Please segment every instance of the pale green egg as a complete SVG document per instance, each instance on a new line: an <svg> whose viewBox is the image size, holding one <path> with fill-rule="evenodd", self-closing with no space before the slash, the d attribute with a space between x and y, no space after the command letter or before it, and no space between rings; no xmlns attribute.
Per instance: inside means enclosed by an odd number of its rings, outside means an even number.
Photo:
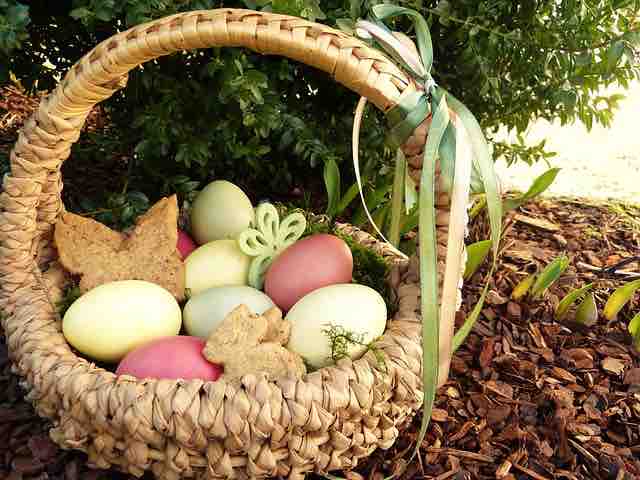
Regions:
<svg viewBox="0 0 640 480"><path fill-rule="evenodd" d="M224 319L228 314L238 306L244 304L254 313L261 314L275 306L272 300L264 293L249 286L223 286L208 289L191 297L184 307L183 314L184 325L188 334L207 339L210 334Z"/></svg>
<svg viewBox="0 0 640 480"><path fill-rule="evenodd" d="M234 239L254 221L255 217L254 209L248 197L239 187L228 181L218 180L209 184L196 196L191 209L191 232L197 243L201 245L215 240L226 239Z"/></svg>

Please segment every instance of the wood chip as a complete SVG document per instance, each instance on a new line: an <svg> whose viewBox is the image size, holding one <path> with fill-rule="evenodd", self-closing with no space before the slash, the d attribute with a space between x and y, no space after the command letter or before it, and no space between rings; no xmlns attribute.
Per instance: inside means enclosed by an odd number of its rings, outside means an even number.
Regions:
<svg viewBox="0 0 640 480"><path fill-rule="evenodd" d="M449 419L447 411L442 409L434 408L432 411L432 420L436 422L445 422Z"/></svg>
<svg viewBox="0 0 640 480"><path fill-rule="evenodd" d="M479 359L480 366L483 368L489 367L491 363L495 353L494 348L496 341L496 337L488 337L483 343L482 351L481 351Z"/></svg>
<svg viewBox="0 0 640 480"><path fill-rule="evenodd" d="M627 385L636 385L640 384L640 368L633 368L628 371L625 376L624 380L624 384Z"/></svg>
<svg viewBox="0 0 640 480"><path fill-rule="evenodd" d="M514 219L518 222L523 223L533 227L548 231L554 232L560 230L560 226L554 223L544 219L531 217L521 214L515 214Z"/></svg>
<svg viewBox="0 0 640 480"><path fill-rule="evenodd" d="M539 474L534 471L516 463L513 467L528 475L534 479L537 480L551 480Z"/></svg>
<svg viewBox="0 0 640 480"><path fill-rule="evenodd" d="M624 371L625 367L624 363L620 360L616 358L610 357L606 357L601 364L602 368L607 371L616 375L621 375Z"/></svg>
<svg viewBox="0 0 640 480"><path fill-rule="evenodd" d="M512 386L508 384L491 380L484 384L485 388L497 394L510 400L514 399L513 398L514 391Z"/></svg>
<svg viewBox="0 0 640 480"><path fill-rule="evenodd" d="M426 450L430 453L435 453L452 455L457 457L464 458L481 462L487 463L491 463L496 462L494 458L490 456L477 453L459 450L447 448L442 448L430 447Z"/></svg>
<svg viewBox="0 0 640 480"><path fill-rule="evenodd" d="M576 377L566 370L562 368L555 366L552 369L552 374L557 378L561 380L563 380L570 383L576 383L577 381Z"/></svg>
<svg viewBox="0 0 640 480"><path fill-rule="evenodd" d="M497 480L498 479L502 479L506 477L510 472L513 465L509 460L505 460L496 471L495 475Z"/></svg>

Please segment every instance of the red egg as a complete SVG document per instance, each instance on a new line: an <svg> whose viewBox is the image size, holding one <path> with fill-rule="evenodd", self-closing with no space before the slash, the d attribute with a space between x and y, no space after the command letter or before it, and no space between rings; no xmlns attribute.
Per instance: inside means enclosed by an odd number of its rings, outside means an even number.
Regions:
<svg viewBox="0 0 640 480"><path fill-rule="evenodd" d="M208 362L202 354L206 342L202 338L187 336L174 336L161 338L145 344L126 355L120 362L116 371L116 375L130 375L142 379L146 378L161 379L199 379L207 381L215 381L222 375L224 367Z"/></svg>
<svg viewBox="0 0 640 480"><path fill-rule="evenodd" d="M323 287L335 284L351 282L353 271L353 258L352 253L347 244L341 239L333 235L325 234L317 234L305 238L295 243L280 254L274 261L268 270L265 279L265 292L276 304L279 308L286 312L299 300L308 293Z"/></svg>
<svg viewBox="0 0 640 480"><path fill-rule="evenodd" d="M185 232L178 228L178 235L177 248L183 260L187 258L190 253L197 248L197 246L190 236Z"/></svg>

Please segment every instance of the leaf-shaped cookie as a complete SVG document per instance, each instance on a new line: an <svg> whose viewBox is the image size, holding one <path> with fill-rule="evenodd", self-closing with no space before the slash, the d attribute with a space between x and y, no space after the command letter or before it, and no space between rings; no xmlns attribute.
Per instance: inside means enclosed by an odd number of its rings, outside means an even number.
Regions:
<svg viewBox="0 0 640 480"><path fill-rule="evenodd" d="M177 225L178 211L176 195L160 200L144 215L139 218L134 228L128 233L117 232L94 220L66 212L62 213L55 227L54 240L62 266L70 272L80 276L80 289L83 293L99 285L113 281L134 279L143 280L157 284L171 292L179 301L184 299L184 265L177 250Z"/></svg>

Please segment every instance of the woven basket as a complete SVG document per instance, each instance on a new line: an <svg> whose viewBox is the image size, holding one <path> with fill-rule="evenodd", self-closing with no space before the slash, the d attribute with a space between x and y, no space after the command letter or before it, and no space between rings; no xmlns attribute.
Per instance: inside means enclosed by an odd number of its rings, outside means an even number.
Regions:
<svg viewBox="0 0 640 480"><path fill-rule="evenodd" d="M245 47L260 53L282 55L323 70L386 112L418 87L380 52L341 32L297 18L245 10L222 9L179 14L138 26L106 40L81 59L26 123L11 154L11 173L4 178L0 204L0 277L2 321L12 361L39 415L53 420L50 436L62 447L87 451L90 464L99 468L115 467L137 476L150 469L158 478L238 478L272 476L303 477L305 472L350 469L377 448L388 449L422 403L418 260L402 261L368 235L344 224L341 229L385 256L394 266L389 279L400 306L379 344L387 359L384 372L372 352L355 361L346 360L307 375L303 380L271 379L249 375L238 381L134 381L120 378L74 354L65 340L50 297L63 288L51 231L64 207L61 200L61 167L93 106L126 85L127 72L144 62L182 50L218 46ZM427 128L423 123L404 147L415 179L419 178L420 159ZM448 196L437 194L440 281L447 238Z"/></svg>

